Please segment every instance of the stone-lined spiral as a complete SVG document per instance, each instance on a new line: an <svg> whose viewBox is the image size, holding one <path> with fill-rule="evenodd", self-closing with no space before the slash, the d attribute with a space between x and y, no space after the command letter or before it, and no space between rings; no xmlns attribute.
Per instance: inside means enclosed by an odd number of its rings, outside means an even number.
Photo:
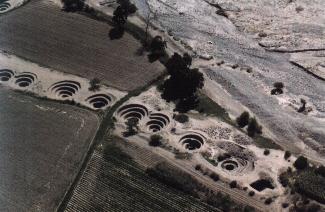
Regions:
<svg viewBox="0 0 325 212"><path fill-rule="evenodd" d="M0 0L0 11L4 11L9 9L11 5L8 1L10 0Z"/></svg>
<svg viewBox="0 0 325 212"><path fill-rule="evenodd" d="M223 160L225 161L220 162L220 166L223 171L236 175L240 175L248 172L249 171L254 169L254 163L241 158L236 158L232 157L230 158Z"/></svg>
<svg viewBox="0 0 325 212"><path fill-rule="evenodd" d="M0 81L4 82L7 81L8 81L14 76L14 72L8 69L1 69L0 72Z"/></svg>
<svg viewBox="0 0 325 212"><path fill-rule="evenodd" d="M50 89L50 90L58 96L62 98L66 98L71 97L77 93L81 87L80 83L75 81L65 80L66 81L61 81L53 84Z"/></svg>
<svg viewBox="0 0 325 212"><path fill-rule="evenodd" d="M148 121L146 125L147 125L149 131L153 132L157 132L161 130L167 126L170 122L170 118L166 115L161 113L152 113L149 117L150 120Z"/></svg>
<svg viewBox="0 0 325 212"><path fill-rule="evenodd" d="M34 74L29 72L24 72L20 74L15 77L16 78L15 83L17 85L20 87L27 87L34 83L34 82L37 78L38 77Z"/></svg>
<svg viewBox="0 0 325 212"><path fill-rule="evenodd" d="M191 151L199 149L203 146L205 142L205 138L201 135L197 133L190 133L192 134L188 134L182 137L179 142L183 145L184 148Z"/></svg>
<svg viewBox="0 0 325 212"><path fill-rule="evenodd" d="M106 94L96 94L87 98L86 101L95 108L98 109L104 108L105 107L109 105L113 100L113 96Z"/></svg>
<svg viewBox="0 0 325 212"><path fill-rule="evenodd" d="M138 104L130 104L128 105L122 106L118 111L118 115L122 118L126 120L133 118L137 119L139 121L145 117L148 116L149 112L147 108L145 106Z"/></svg>

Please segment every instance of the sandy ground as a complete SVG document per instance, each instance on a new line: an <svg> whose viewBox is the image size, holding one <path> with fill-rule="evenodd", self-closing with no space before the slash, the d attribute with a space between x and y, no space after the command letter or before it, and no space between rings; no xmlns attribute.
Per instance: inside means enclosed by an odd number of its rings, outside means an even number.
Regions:
<svg viewBox="0 0 325 212"><path fill-rule="evenodd" d="M1 189L0 200L0 211L55 211L62 200L68 188L74 179L80 168L84 156L87 151L99 124L98 118L94 113L72 106L39 100L1 87L0 92L1 105L0 108L0 147L1 151L0 158L0 172L1 178L0 185Z"/></svg>
<svg viewBox="0 0 325 212"><path fill-rule="evenodd" d="M122 39L116 40L110 40L109 36L109 32L112 27L106 23L79 14L62 12L58 5L53 2L44 0L31 0L29 3L18 9L5 14L1 16L0 29L0 49L21 57L41 65L49 67L59 71L81 76L90 79L97 77L101 79L103 83L117 88L121 90L132 90L142 86L154 79L161 74L164 68L158 62L149 64L146 56L137 56L136 54L141 45L137 40L128 33L125 33Z"/></svg>

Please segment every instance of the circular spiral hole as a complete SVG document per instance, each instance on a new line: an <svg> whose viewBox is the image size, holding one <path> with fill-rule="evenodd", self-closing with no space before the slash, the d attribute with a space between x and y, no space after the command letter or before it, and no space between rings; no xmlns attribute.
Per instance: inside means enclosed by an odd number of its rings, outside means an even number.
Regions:
<svg viewBox="0 0 325 212"><path fill-rule="evenodd" d="M168 116L164 114L160 113L154 113L149 116L150 121L148 121L146 125L148 126L149 131L153 132L157 132L160 131L167 126L170 122L170 120Z"/></svg>
<svg viewBox="0 0 325 212"><path fill-rule="evenodd" d="M199 149L204 145L204 142L205 140L203 136L198 134L189 134L182 137L179 142L184 146L184 148L191 151Z"/></svg>
<svg viewBox="0 0 325 212"><path fill-rule="evenodd" d="M130 104L120 107L120 108L117 113L120 117L127 120L128 119L135 118L139 120L139 121L145 117L146 116L148 116L148 110L145 106L138 104Z"/></svg>
<svg viewBox="0 0 325 212"><path fill-rule="evenodd" d="M86 101L94 107L94 108L99 109L103 108L107 106L113 101L113 97L109 95L105 94L96 94L87 98Z"/></svg>
<svg viewBox="0 0 325 212"><path fill-rule="evenodd" d="M10 80L14 75L13 71L12 71L8 69L4 69L0 70L0 81L1 81L5 82Z"/></svg>
<svg viewBox="0 0 325 212"><path fill-rule="evenodd" d="M0 3L0 11L4 11L9 9L11 5L8 1L10 0L1 0Z"/></svg>
<svg viewBox="0 0 325 212"><path fill-rule="evenodd" d="M66 98L71 97L78 92L81 87L80 83L79 82L66 80L64 81L62 81L54 83L50 88L51 92L55 93L58 97L62 98Z"/></svg>
<svg viewBox="0 0 325 212"><path fill-rule="evenodd" d="M34 83L34 82L36 79L37 78L35 74L28 72L24 72L15 77L16 79L15 84L19 86L20 87L27 87Z"/></svg>

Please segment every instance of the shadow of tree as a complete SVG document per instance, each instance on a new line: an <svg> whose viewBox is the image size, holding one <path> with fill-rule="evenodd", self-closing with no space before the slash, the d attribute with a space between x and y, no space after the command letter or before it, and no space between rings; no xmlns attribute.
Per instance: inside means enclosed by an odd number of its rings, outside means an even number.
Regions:
<svg viewBox="0 0 325 212"><path fill-rule="evenodd" d="M85 4L84 1L86 0L61 0L62 4L63 2L63 6L62 10L66 12L73 12L82 11L84 8Z"/></svg>
<svg viewBox="0 0 325 212"><path fill-rule="evenodd" d="M111 40L114 40L119 39L123 37L125 31L123 27L115 27L111 29L109 33L109 36Z"/></svg>

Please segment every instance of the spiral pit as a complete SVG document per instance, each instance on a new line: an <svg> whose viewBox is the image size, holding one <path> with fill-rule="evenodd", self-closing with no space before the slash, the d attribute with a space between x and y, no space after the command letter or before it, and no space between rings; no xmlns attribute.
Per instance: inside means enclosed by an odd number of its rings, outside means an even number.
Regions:
<svg viewBox="0 0 325 212"><path fill-rule="evenodd" d="M0 70L0 81L4 82L8 81L14 76L14 72L8 69L4 69Z"/></svg>
<svg viewBox="0 0 325 212"><path fill-rule="evenodd" d="M27 87L34 83L34 82L37 78L38 77L34 74L29 72L24 72L15 77L16 78L15 83L17 85L20 87Z"/></svg>

